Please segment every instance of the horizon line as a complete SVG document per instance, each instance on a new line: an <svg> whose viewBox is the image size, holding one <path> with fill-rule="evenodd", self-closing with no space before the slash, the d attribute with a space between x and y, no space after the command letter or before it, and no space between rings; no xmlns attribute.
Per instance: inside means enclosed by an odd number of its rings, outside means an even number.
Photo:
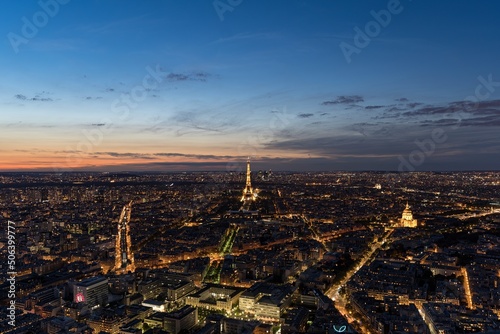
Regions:
<svg viewBox="0 0 500 334"><path fill-rule="evenodd" d="M172 173L208 173L206 172L215 173L232 173L236 172L245 173L245 171L233 170L195 170L173 171L156 170L142 171L127 170L117 171L106 171L78 170L56 171L38 171L34 169L32 170L0 170L0 174L19 173L33 173L56 174L85 173L92 174L90 173L99 174L116 174L123 173L134 174L161 173L165 174ZM303 170L282 170L260 169L257 171L267 171L269 170L273 172L284 173L282 172L291 173L325 173L340 172L363 173L369 172L378 173L395 173L399 174L406 173L459 173L482 172L500 172L500 169L486 169L442 170L421 170L409 171L387 170L379 170L375 169L371 170L317 170L313 171ZM255 171L251 172L255 174Z"/></svg>

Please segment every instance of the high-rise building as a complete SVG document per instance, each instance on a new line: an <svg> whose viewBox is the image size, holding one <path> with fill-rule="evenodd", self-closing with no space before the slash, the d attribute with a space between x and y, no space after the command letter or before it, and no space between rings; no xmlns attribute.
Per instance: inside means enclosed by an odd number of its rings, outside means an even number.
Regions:
<svg viewBox="0 0 500 334"><path fill-rule="evenodd" d="M100 276L90 278L86 279L74 285L73 291L74 293L74 302L78 303L82 302L87 304L89 308L93 308L106 306L108 302L108 278Z"/></svg>
<svg viewBox="0 0 500 334"><path fill-rule="evenodd" d="M256 199L256 194L253 190L251 183L251 174L250 163L250 159L247 160L246 180L246 184L244 190L243 188L243 193L241 198L241 202L248 204Z"/></svg>
<svg viewBox="0 0 500 334"><path fill-rule="evenodd" d="M134 256L131 249L130 224L132 201L124 206L120 216L116 238L115 249L115 272L126 271L124 272L130 271L135 272Z"/></svg>

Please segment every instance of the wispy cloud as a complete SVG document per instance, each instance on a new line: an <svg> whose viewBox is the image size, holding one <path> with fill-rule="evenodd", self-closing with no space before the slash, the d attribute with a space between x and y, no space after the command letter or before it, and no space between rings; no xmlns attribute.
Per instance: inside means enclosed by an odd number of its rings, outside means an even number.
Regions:
<svg viewBox="0 0 500 334"><path fill-rule="evenodd" d="M54 101L52 98L39 95L38 94L32 97L27 97L26 95L22 94L17 94L13 96L18 100L23 101L36 101L47 102Z"/></svg>
<svg viewBox="0 0 500 334"><path fill-rule="evenodd" d="M352 104L361 102L365 101L363 97L359 95L341 95L343 96L339 96L335 99L322 102L321 105L325 105L325 106L329 105L348 104Z"/></svg>
<svg viewBox="0 0 500 334"><path fill-rule="evenodd" d="M188 154L176 152L156 152L152 153L130 152L116 152L111 151L107 152L96 152L88 153L97 158L102 157L108 157L128 159L135 159L140 160L144 159L149 160L160 160L163 158L184 158L189 159L186 161L193 160L243 160L247 158L246 156L238 155L225 155L203 154ZM78 151L61 151L58 153L85 153Z"/></svg>
<svg viewBox="0 0 500 334"><path fill-rule="evenodd" d="M401 122L406 123L411 122L424 127L437 126L441 127L446 126L468 126L491 127L500 126L500 100L494 100L473 102L469 101L455 101L447 103L435 104L425 104L422 102L408 102L408 99L402 98L403 103L395 105L389 105L379 109L383 112L372 117L373 120L391 119L397 123Z"/></svg>
<svg viewBox="0 0 500 334"><path fill-rule="evenodd" d="M240 99L236 99L215 105L202 105L188 109L178 109L173 111L169 111L170 116L159 115L153 118L151 124L143 128L142 131L147 132L159 133L164 131L168 131L175 136L182 136L193 133L219 136L220 135L243 134L247 137L250 132L254 133L259 130L264 121L267 127L271 119L281 119L284 117L295 117L295 115L284 113L282 107L269 110L269 103L278 97L283 99L284 93L271 91L264 94L255 95ZM274 116L269 116L268 112Z"/></svg>
<svg viewBox="0 0 500 334"><path fill-rule="evenodd" d="M423 103L415 102L411 102L413 103L408 103L405 105L409 108L414 108L418 106L423 105Z"/></svg>
<svg viewBox="0 0 500 334"><path fill-rule="evenodd" d="M78 26L77 29L87 33L94 34L100 34L119 33L126 29L133 28L148 22L154 22L151 20L145 20L147 17L147 15L139 15L141 16L134 17L118 20L105 22L101 23L99 22L95 22L85 25Z"/></svg>
<svg viewBox="0 0 500 334"><path fill-rule="evenodd" d="M205 82L210 78L214 76L213 75L209 73L205 72L197 71L199 72L183 73L176 73L172 72L167 75L166 79L171 82L194 81L198 81Z"/></svg>
<svg viewBox="0 0 500 334"><path fill-rule="evenodd" d="M422 107L403 112L400 116L415 118L419 119L425 117L420 123L424 126L437 125L435 126L456 125L459 121L461 126L500 126L500 100L490 100L488 101L480 101L473 103L470 101L456 101L441 105L426 105Z"/></svg>
<svg viewBox="0 0 500 334"><path fill-rule="evenodd" d="M218 39L212 43L221 43L236 42L250 40L269 40L276 39L281 37L281 34L277 32L264 32L260 33L239 33L235 35Z"/></svg>

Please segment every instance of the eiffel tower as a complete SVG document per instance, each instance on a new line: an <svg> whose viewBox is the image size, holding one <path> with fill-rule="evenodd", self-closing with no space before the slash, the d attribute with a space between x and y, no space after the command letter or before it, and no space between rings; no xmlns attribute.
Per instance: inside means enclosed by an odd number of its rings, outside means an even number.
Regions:
<svg viewBox="0 0 500 334"><path fill-rule="evenodd" d="M250 159L248 158L247 162L246 183L244 190L243 188L243 193L241 198L241 202L245 202L245 204L249 204L250 202L255 200L256 196L256 195L253 190L251 183L251 174L250 163Z"/></svg>

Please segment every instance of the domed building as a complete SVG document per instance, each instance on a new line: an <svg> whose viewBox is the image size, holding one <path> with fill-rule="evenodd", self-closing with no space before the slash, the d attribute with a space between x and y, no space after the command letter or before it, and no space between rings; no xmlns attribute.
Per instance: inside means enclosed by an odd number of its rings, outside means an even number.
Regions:
<svg viewBox="0 0 500 334"><path fill-rule="evenodd" d="M413 219L413 215L407 201L406 206L406 207L403 212L402 217L400 221L400 227L408 227L412 228L417 227L417 220L415 219Z"/></svg>

